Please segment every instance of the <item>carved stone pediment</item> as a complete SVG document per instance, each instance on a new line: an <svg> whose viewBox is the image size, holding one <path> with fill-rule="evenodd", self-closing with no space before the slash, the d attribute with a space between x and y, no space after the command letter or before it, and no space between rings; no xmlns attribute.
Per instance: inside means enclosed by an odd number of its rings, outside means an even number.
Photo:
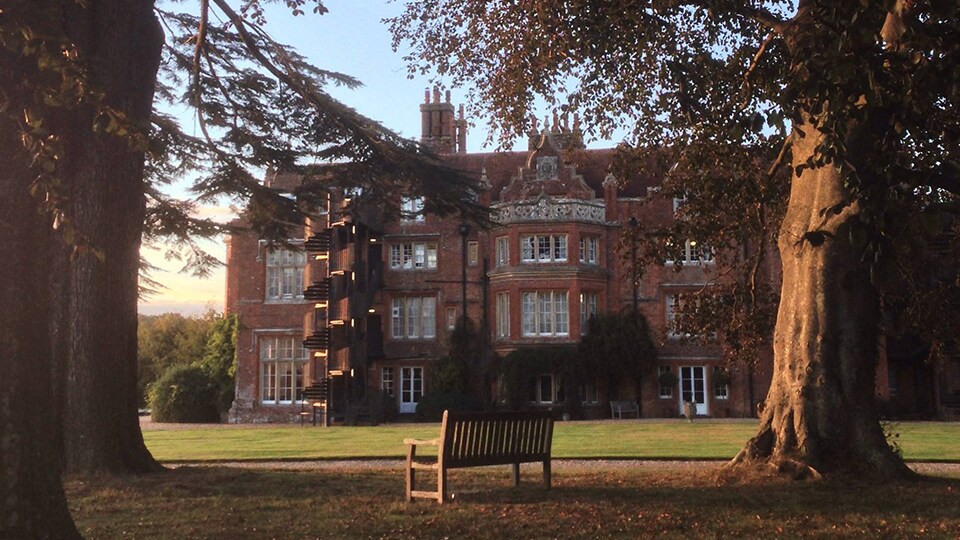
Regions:
<svg viewBox="0 0 960 540"><path fill-rule="evenodd" d="M602 200L564 199L555 199L545 195L535 199L498 203L493 206L495 213L494 220L503 225L514 223L541 221L566 222L573 221L599 223L605 223L605 207Z"/></svg>

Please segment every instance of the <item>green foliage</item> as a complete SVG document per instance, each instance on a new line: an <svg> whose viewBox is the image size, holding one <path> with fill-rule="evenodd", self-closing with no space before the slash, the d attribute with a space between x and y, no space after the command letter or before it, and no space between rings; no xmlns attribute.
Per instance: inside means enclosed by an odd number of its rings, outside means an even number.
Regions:
<svg viewBox="0 0 960 540"><path fill-rule="evenodd" d="M187 317L177 314L166 314L155 316L139 316L138 351L139 371L138 384L143 405L151 400L148 389L173 370L185 367L195 367L202 371L215 391L212 403L221 414L230 409L234 396L234 379L236 363L237 318L233 315L225 316L209 310L204 316Z"/></svg>
<svg viewBox="0 0 960 540"><path fill-rule="evenodd" d="M210 378L217 390L217 410L222 414L228 411L232 404L235 392L235 375L237 366L236 349L238 326L238 320L235 314L221 316L213 321L208 332L208 337L204 349L204 355L199 365Z"/></svg>
<svg viewBox="0 0 960 540"><path fill-rule="evenodd" d="M141 406L147 402L147 388L165 372L174 367L198 364L203 362L207 345L208 333L217 315L211 311L200 317L185 317L179 314L171 313L153 316L139 315L138 321L138 394L141 399Z"/></svg>
<svg viewBox="0 0 960 540"><path fill-rule="evenodd" d="M430 368L430 388L429 393L445 393L449 392L466 393L468 386L469 374L465 359L452 357L448 357L439 358Z"/></svg>
<svg viewBox="0 0 960 540"><path fill-rule="evenodd" d="M463 412L481 411L485 408L482 403L475 398L458 391L432 391L422 397L418 403L415 413L415 419L419 422L435 422L441 420L444 410Z"/></svg>
<svg viewBox="0 0 960 540"><path fill-rule="evenodd" d="M391 396L384 391L376 393L371 392L366 396L367 406L371 413L374 424L396 422L399 417L399 406L395 397Z"/></svg>
<svg viewBox="0 0 960 540"><path fill-rule="evenodd" d="M482 337L471 319L460 319L450 336L449 351L447 356L439 359L430 369L430 387L429 392L451 392L469 394L482 401L486 384L484 380L484 371L481 364L484 347Z"/></svg>
<svg viewBox="0 0 960 540"><path fill-rule="evenodd" d="M508 409L515 410L522 408L529 400L529 387L535 377L541 374L550 373L559 377L562 385L569 388L582 372L576 346L566 345L557 345L553 346L536 346L517 349L507 354L499 363L500 398Z"/></svg>
<svg viewBox="0 0 960 540"><path fill-rule="evenodd" d="M589 319L587 333L582 339L579 350L580 363L578 368L583 375L607 379L609 388L616 388L616 381L623 376L630 376L637 382L653 370L657 362L657 348L651 336L649 324L642 315L625 312L618 314L597 314Z"/></svg>
<svg viewBox="0 0 960 540"><path fill-rule="evenodd" d="M198 366L177 366L168 370L150 386L149 399L153 420L161 422L193 423L220 422L220 415L216 407L217 389L206 372Z"/></svg>
<svg viewBox="0 0 960 540"><path fill-rule="evenodd" d="M678 381L677 374L672 370L662 372L658 376L658 382L660 386L664 387L675 388Z"/></svg>

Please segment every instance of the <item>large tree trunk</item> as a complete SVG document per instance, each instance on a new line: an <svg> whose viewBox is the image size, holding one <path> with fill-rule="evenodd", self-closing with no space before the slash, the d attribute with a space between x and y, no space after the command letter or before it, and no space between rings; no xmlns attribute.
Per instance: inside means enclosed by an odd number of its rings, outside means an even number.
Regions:
<svg viewBox="0 0 960 540"><path fill-rule="evenodd" d="M71 179L70 214L77 232L92 249L79 252L65 262L69 279L63 317L70 329L61 337L67 363L62 421L64 467L71 472L147 472L161 469L144 445L137 413L137 314L139 253L144 212L143 150L113 133L90 133L94 110L81 110L66 120L71 135L65 142L64 174ZM67 7L65 25L71 40L90 56L93 80L103 89L106 103L125 114L127 122L144 129L149 124L162 37L149 0L133 1L97 0L90 9Z"/></svg>
<svg viewBox="0 0 960 540"><path fill-rule="evenodd" d="M771 386L760 419L759 432L736 457L733 463L768 463L797 476L844 473L853 473L878 478L897 478L912 474L886 441L878 420L874 397L876 364L879 352L880 303L868 271L861 262L862 253L851 242L851 229L860 220L861 204L845 190L837 167L828 164L793 177L788 209L778 238L783 270L782 290L774 340L774 368ZM798 126L806 137L794 136L792 160L794 170L812 156L823 135L810 123Z"/></svg>
<svg viewBox="0 0 960 540"><path fill-rule="evenodd" d="M60 240L53 235L47 217L37 210L37 202L29 194L30 185L36 175L27 166L29 160L18 136L18 126L0 115L0 268L0 538L80 538L70 517L60 479L59 455L52 451L58 426L51 411L54 399L50 375L57 367L49 340L49 323L56 299L52 298L51 277L56 278L46 265ZM19 101L10 79L20 75L23 65L12 54L0 49L0 86L14 102Z"/></svg>

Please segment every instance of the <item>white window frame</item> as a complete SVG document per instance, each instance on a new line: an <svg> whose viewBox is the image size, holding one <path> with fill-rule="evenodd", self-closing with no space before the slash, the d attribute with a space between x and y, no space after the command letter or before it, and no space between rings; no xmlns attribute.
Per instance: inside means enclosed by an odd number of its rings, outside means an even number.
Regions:
<svg viewBox="0 0 960 540"><path fill-rule="evenodd" d="M293 250L285 248L275 248L267 251L265 259L265 300L269 302L303 301L304 279L304 272L306 265L306 253L301 250Z"/></svg>
<svg viewBox="0 0 960 540"><path fill-rule="evenodd" d="M691 334L678 331L677 324L677 313L681 305L684 301L684 294L670 294L665 296L665 327L667 331L667 336L671 338L689 337Z"/></svg>
<svg viewBox="0 0 960 540"><path fill-rule="evenodd" d="M714 399L719 400L729 400L729 384L719 385L716 384L711 381L711 385L713 389L713 393ZM722 369L715 365L712 371L712 376L716 376Z"/></svg>
<svg viewBox="0 0 960 540"><path fill-rule="evenodd" d="M712 264L714 261L713 251L705 243L692 239L685 240L683 251L679 262L686 264Z"/></svg>
<svg viewBox="0 0 960 540"><path fill-rule="evenodd" d="M579 259L581 263L594 265L598 264L599 256L599 239L594 236L580 236L580 250Z"/></svg>
<svg viewBox="0 0 960 540"><path fill-rule="evenodd" d="M521 237L521 254L523 263L549 263L566 262L568 259L568 248L567 235L563 234L538 234L536 235L525 235Z"/></svg>
<svg viewBox="0 0 960 540"><path fill-rule="evenodd" d="M509 292L500 292L496 294L496 338L502 340L510 338L510 296Z"/></svg>
<svg viewBox="0 0 960 540"><path fill-rule="evenodd" d="M381 391L386 392L390 397L395 397L395 376L394 367L391 366L381 367L381 383L380 385Z"/></svg>
<svg viewBox="0 0 960 540"><path fill-rule="evenodd" d="M534 376L531 385L529 398L531 403L537 405L552 405L563 402L563 395L560 378L552 373L542 373ZM544 387L545 383L549 385L549 396L544 396Z"/></svg>
<svg viewBox="0 0 960 540"><path fill-rule="evenodd" d="M260 402L265 405L284 405L298 403L302 400L302 392L304 388L304 376L310 352L302 346L302 336L287 336L263 336L259 338L260 358Z"/></svg>
<svg viewBox="0 0 960 540"><path fill-rule="evenodd" d="M425 392L424 369L422 366L411 366L407 367L401 367L400 402L400 414L414 413L417 405Z"/></svg>
<svg viewBox="0 0 960 540"><path fill-rule="evenodd" d="M496 252L497 256L496 263L497 266L509 266L509 237L505 236L496 238Z"/></svg>
<svg viewBox="0 0 960 540"><path fill-rule="evenodd" d="M424 197L402 197L400 206L401 214L401 221L412 222L422 222L425 220L424 207Z"/></svg>
<svg viewBox="0 0 960 540"><path fill-rule="evenodd" d="M390 268L393 270L431 270L437 268L438 246L437 242L398 242L390 244Z"/></svg>
<svg viewBox="0 0 960 540"><path fill-rule="evenodd" d="M521 294L522 328L524 337L565 337L569 335L569 296L568 291L526 291Z"/></svg>
<svg viewBox="0 0 960 540"><path fill-rule="evenodd" d="M391 337L396 340L430 340L436 338L436 298L431 296L403 296L393 298L391 304Z"/></svg>

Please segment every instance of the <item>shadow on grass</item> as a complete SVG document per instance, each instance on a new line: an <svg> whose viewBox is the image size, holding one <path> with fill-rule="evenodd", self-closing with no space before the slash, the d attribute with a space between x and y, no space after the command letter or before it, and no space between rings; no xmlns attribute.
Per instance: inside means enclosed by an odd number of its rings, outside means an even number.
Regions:
<svg viewBox="0 0 960 540"><path fill-rule="evenodd" d="M403 472L398 469L359 469L292 471L186 467L157 475L122 478L68 478L65 484L77 524L88 538L556 538L718 537L798 537L807 536L852 537L906 537L925 536L951 538L960 536L960 479L940 479L885 485L823 481L802 483L760 479L737 485L718 485L714 465L698 470L623 468L555 470L553 490L544 490L538 470L525 470L520 488L510 487L508 468L457 470L449 474L455 501L442 506L429 501L403 502Z"/></svg>

